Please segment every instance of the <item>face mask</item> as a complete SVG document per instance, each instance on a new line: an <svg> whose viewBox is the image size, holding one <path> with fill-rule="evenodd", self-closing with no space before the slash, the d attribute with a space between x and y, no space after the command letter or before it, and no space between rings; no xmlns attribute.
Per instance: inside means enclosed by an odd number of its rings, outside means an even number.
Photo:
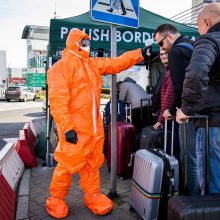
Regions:
<svg viewBox="0 0 220 220"><path fill-rule="evenodd" d="M86 51L89 52L90 52L90 46L86 46L84 47L80 47L81 49Z"/></svg>

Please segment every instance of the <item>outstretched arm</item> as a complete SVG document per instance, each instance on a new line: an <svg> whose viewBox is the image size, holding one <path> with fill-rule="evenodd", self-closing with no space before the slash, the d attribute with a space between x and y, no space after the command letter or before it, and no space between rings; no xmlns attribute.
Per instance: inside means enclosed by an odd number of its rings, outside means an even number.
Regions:
<svg viewBox="0 0 220 220"><path fill-rule="evenodd" d="M101 75L114 74L115 74L127 69L132 66L140 62L145 58L142 56L141 49L131 51L127 52L118 57L112 58L94 58L94 61L98 68L101 74Z"/></svg>

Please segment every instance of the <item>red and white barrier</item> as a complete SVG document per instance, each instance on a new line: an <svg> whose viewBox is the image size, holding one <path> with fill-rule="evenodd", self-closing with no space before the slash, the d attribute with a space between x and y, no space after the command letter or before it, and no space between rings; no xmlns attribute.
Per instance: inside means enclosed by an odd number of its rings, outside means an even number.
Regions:
<svg viewBox="0 0 220 220"><path fill-rule="evenodd" d="M30 123L25 123L24 127L23 128L25 136L25 138L29 146L33 149L35 148L35 146L37 139L32 130L30 126Z"/></svg>
<svg viewBox="0 0 220 220"><path fill-rule="evenodd" d="M25 166L29 168L37 166L37 162L34 153L34 149L38 136L41 131L43 126L45 123L45 117L35 120L31 121L31 123L26 123L23 129L19 131L19 137L17 143L7 143L0 152L0 220L14 220L15 216L16 198L16 194L15 192L19 181L24 171Z"/></svg>
<svg viewBox="0 0 220 220"><path fill-rule="evenodd" d="M9 143L4 146L4 147L0 152L0 165L2 173L10 186L14 191L16 190L18 182L23 173L24 169L24 164L18 154L15 149L15 145L13 143Z"/></svg>
<svg viewBox="0 0 220 220"><path fill-rule="evenodd" d="M16 195L14 191L12 189L8 183L0 170L0 207L0 219L3 220L14 220L15 213Z"/></svg>
<svg viewBox="0 0 220 220"><path fill-rule="evenodd" d="M24 130L20 130L19 132L19 136L18 141L16 144L16 150L18 153L18 154L24 163L25 165L25 167L30 168L35 167L37 166L37 162L36 158L34 154L34 149L31 147L29 141L28 143L28 139L25 138L25 134Z"/></svg>
<svg viewBox="0 0 220 220"><path fill-rule="evenodd" d="M45 126L46 116L43 116L43 117L35 119L33 119L30 123L30 127L33 132L35 136L35 137L39 137L38 136L42 130L43 126Z"/></svg>

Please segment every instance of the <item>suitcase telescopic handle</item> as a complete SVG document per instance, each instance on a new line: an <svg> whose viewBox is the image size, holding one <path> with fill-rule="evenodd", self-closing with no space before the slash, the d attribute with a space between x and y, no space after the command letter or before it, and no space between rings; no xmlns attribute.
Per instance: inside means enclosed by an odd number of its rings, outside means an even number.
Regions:
<svg viewBox="0 0 220 220"><path fill-rule="evenodd" d="M164 150L166 154L167 151L167 145L168 129L168 121L169 120L165 119L164 135ZM173 156L174 139L174 119L172 119L172 123L171 138L171 156Z"/></svg>
<svg viewBox="0 0 220 220"><path fill-rule="evenodd" d="M117 114L120 115L121 113L120 104L118 100L117 102ZM111 108L111 101L110 103L110 110Z"/></svg>
<svg viewBox="0 0 220 220"><path fill-rule="evenodd" d="M206 193L208 193L209 187L209 129L208 125L209 121L209 116L207 115L194 115L189 118L191 119L204 119L205 121L205 129L206 147L205 151L206 155L205 162L205 189ZM187 176L187 172L188 168L187 163L187 138L186 123L187 119L184 119L183 122L183 136L184 154L184 185L185 191L187 186L188 181Z"/></svg>
<svg viewBox="0 0 220 220"><path fill-rule="evenodd" d="M128 119L131 124L132 122L132 106L130 101L125 101L125 114L126 122L128 122ZM129 114L128 112L129 109Z"/></svg>
<svg viewBox="0 0 220 220"><path fill-rule="evenodd" d="M147 98L142 98L144 99L140 99L141 107L141 121L143 121L143 102L146 102L147 100L148 104L148 115L147 116L149 120L150 116L150 113L151 99Z"/></svg>

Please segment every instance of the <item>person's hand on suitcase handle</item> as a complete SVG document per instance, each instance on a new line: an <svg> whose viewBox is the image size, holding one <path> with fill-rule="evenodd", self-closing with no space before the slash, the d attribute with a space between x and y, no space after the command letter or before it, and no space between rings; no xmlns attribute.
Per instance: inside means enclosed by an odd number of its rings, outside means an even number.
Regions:
<svg viewBox="0 0 220 220"><path fill-rule="evenodd" d="M176 107L177 111L176 112L176 121L181 124L182 124L183 120L184 119L188 119L192 116L185 115L182 111L182 110Z"/></svg>
<svg viewBox="0 0 220 220"><path fill-rule="evenodd" d="M153 127L156 131L157 130L164 127L162 125L160 122L157 122L157 123L153 125Z"/></svg>
<svg viewBox="0 0 220 220"><path fill-rule="evenodd" d="M65 133L65 138L67 142L74 144L76 144L78 140L77 135L77 134L73 128L72 130L70 130L66 132Z"/></svg>
<svg viewBox="0 0 220 220"><path fill-rule="evenodd" d="M173 118L173 117L170 113L168 109L166 109L163 114L163 117L167 120L172 120Z"/></svg>

